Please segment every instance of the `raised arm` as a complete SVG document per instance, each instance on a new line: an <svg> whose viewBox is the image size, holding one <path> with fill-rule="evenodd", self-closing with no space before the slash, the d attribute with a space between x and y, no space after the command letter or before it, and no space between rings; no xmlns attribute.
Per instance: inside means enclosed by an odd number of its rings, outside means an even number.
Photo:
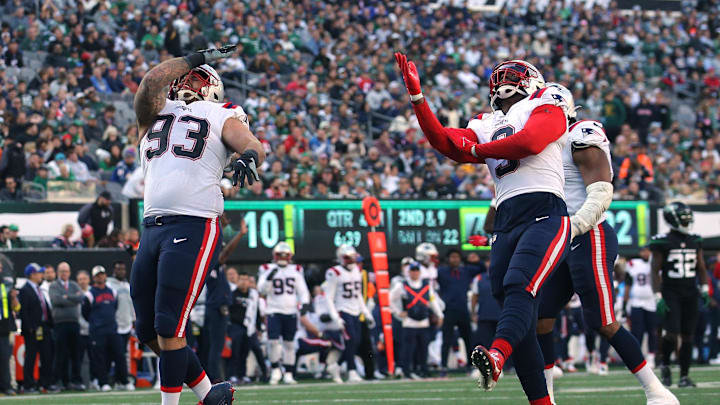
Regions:
<svg viewBox="0 0 720 405"><path fill-rule="evenodd" d="M139 140L141 140L148 128L154 121L157 115L164 107L167 93L164 88L169 86L174 80L180 78L194 68L229 55L235 50L236 44L216 49L207 49L192 53L188 56L172 58L157 65L144 76L135 95L134 106L138 126Z"/></svg>
<svg viewBox="0 0 720 405"><path fill-rule="evenodd" d="M437 150L447 157L457 162L464 163L484 163L484 159L478 159L469 154L457 149L450 140L451 136L458 137L464 137L471 140L476 138L474 131L467 128L444 128L426 102L421 90L419 76L416 66L413 62L408 62L406 56L400 53L395 54L396 61L405 81L412 105L422 130L431 145Z"/></svg>

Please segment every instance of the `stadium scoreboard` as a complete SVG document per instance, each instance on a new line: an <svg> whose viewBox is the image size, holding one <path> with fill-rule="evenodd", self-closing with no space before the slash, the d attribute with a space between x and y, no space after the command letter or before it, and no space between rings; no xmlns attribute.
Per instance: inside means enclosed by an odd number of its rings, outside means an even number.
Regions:
<svg viewBox="0 0 720 405"><path fill-rule="evenodd" d="M223 239L228 242L239 229L241 219L245 220L248 232L230 258L230 262L262 262L270 260L272 248L279 242L285 240L294 247L296 261L317 261L324 262L335 259L335 248L342 244L349 244L356 247L362 256L368 256L367 233L370 229L363 216L361 200L236 200L225 202L225 211L231 224L223 229ZM468 242L470 235L484 234L483 227L489 207L489 200L381 200L381 224L376 230L386 232L389 260L398 260L406 256L414 256L415 247L422 242L430 242L436 245L442 256L450 249L458 249L467 253L471 251L489 252L489 246L475 247ZM607 219L617 232L621 252L633 252L646 243L649 235L649 210L647 202L614 202L607 213ZM142 201L137 201L136 218L142 218Z"/></svg>

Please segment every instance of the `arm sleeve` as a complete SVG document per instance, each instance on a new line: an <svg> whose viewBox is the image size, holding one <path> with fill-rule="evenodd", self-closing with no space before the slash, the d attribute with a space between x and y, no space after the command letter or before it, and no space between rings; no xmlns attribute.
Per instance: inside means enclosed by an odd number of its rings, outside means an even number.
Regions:
<svg viewBox="0 0 720 405"><path fill-rule="evenodd" d="M423 132L431 145L437 150L447 157L457 162L464 163L484 163L484 160L476 158L469 153L460 150L450 141L449 136L453 135L472 139L476 139L476 134L472 129L466 128L445 128L430 109L426 99L421 104L413 104L413 108L418 119L419 124Z"/></svg>
<svg viewBox="0 0 720 405"><path fill-rule="evenodd" d="M296 288L297 298L301 306L310 304L310 294L305 280L302 272L298 272L296 277L297 281L296 284Z"/></svg>
<svg viewBox="0 0 720 405"><path fill-rule="evenodd" d="M444 316L439 304L435 291L432 287L430 290L430 306L434 313L440 318L444 318Z"/></svg>
<svg viewBox="0 0 720 405"><path fill-rule="evenodd" d="M264 271L266 272L261 273L258 280L257 285L257 289L260 294L267 296L267 293L268 295L270 289L271 283L269 283L267 279L267 275L269 274L269 271Z"/></svg>
<svg viewBox="0 0 720 405"><path fill-rule="evenodd" d="M402 306L402 291L403 287L401 283L397 283L390 292L390 307L392 314L398 317L401 312L403 311Z"/></svg>
<svg viewBox="0 0 720 405"><path fill-rule="evenodd" d="M326 272L326 281L324 282L322 287L325 293L328 308L328 312L331 318L335 319L339 318L339 313L338 313L334 303L336 290L337 286L337 275L331 269Z"/></svg>
<svg viewBox="0 0 720 405"><path fill-rule="evenodd" d="M474 146L475 155L482 158L505 159L516 160L539 154L551 143L560 138L567 131L567 120L561 107L547 104L538 107L533 110L522 130L511 136L484 144L479 144Z"/></svg>

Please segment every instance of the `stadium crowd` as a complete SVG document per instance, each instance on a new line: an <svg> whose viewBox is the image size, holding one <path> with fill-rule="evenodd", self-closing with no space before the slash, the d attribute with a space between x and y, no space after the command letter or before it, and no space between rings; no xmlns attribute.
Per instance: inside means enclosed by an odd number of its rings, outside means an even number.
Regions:
<svg viewBox="0 0 720 405"><path fill-rule="evenodd" d="M4 1L0 39L0 137L4 145L0 167L0 201L44 198L44 189L63 186L63 182L95 183L114 191L115 198L142 196L142 179L137 174L137 135L131 111L131 98L145 72L159 61L191 50L239 42L236 54L217 67L225 79L229 97L248 112L254 132L272 153L263 168L263 181L244 191L232 190L229 180L223 183L226 198L358 198L369 194L392 198L492 198L493 186L485 167L455 166L433 152L420 131L391 58L395 49L406 49L420 70L427 97L445 125L462 126L477 113L488 110L486 82L495 62L518 57L534 63L549 81L559 81L573 90L583 118L601 120L613 142L616 199L682 199L699 202L720 200L720 76L720 20L716 1L701 1L679 13L620 10L614 3L569 1L509 2L499 13L473 12L441 2L405 2L175 1L28 1Z"/></svg>

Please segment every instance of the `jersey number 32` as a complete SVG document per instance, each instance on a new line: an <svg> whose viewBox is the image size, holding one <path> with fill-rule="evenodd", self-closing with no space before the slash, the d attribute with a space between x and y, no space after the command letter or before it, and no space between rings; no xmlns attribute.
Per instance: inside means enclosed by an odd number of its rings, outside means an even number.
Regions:
<svg viewBox="0 0 720 405"><path fill-rule="evenodd" d="M520 162L517 160L501 160L499 164L495 168L495 173L497 178L500 178L515 171L518 167ZM513 127L508 126L496 130L492 136L492 141L505 138L513 135L515 131Z"/></svg>

